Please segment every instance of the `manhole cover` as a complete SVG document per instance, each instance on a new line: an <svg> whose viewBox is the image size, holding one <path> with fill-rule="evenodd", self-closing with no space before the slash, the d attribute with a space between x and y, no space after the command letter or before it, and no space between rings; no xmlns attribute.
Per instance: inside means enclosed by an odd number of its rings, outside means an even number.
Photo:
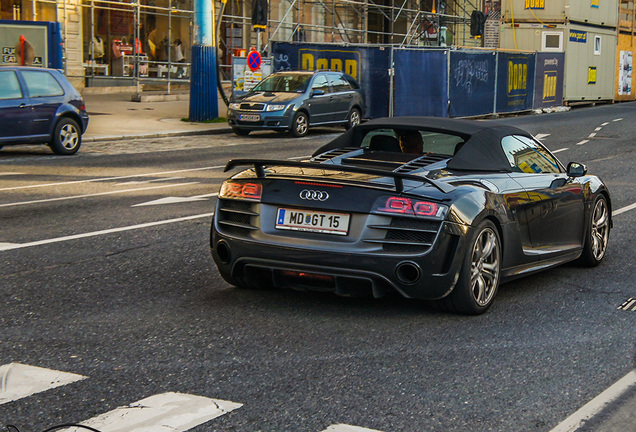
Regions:
<svg viewBox="0 0 636 432"><path fill-rule="evenodd" d="M629 298L618 307L617 309L621 310L636 311L636 298Z"/></svg>

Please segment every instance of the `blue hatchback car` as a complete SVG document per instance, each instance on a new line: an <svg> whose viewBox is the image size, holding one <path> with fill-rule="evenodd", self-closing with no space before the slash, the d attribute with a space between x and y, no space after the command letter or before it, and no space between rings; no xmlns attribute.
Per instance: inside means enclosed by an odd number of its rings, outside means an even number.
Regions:
<svg viewBox="0 0 636 432"><path fill-rule="evenodd" d="M88 126L89 119L84 102L80 94L59 70L30 67L0 67L0 147L13 144L48 144L54 153L61 155L72 155L80 149L82 135Z"/></svg>

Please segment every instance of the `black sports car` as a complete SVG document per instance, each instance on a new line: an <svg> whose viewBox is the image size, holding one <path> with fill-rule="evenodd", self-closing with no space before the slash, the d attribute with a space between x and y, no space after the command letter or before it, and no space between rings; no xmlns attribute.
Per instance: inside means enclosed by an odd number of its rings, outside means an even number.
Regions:
<svg viewBox="0 0 636 432"><path fill-rule="evenodd" d="M501 282L577 259L587 266L599 265L605 254L612 224L610 195L605 184L582 164L571 163L566 167L529 133L514 127L478 121L432 118L401 117L374 120L355 127L318 150L308 162L264 160L231 160L225 170L240 166L250 166L222 183L212 227L210 246L221 275L232 285L255 288L288 287L335 292L342 295L372 294L377 298L393 290L408 298L433 300L444 310L469 314L484 313L492 303Z"/></svg>

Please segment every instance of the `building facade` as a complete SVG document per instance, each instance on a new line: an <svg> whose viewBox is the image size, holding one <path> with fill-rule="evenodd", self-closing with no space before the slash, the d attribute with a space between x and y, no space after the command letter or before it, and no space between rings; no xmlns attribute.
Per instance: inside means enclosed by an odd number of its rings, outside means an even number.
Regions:
<svg viewBox="0 0 636 432"><path fill-rule="evenodd" d="M55 21L60 23L65 73L78 86L101 86L130 85L131 81L147 83L168 81L185 82L189 81L189 58L192 41L193 0L0 0L0 19L19 21ZM378 2L366 0L271 0L267 6L267 24L257 32L252 25L252 17L257 0L241 0L227 2L216 1L213 10L219 59L222 79L229 79L232 57L256 45L266 52L271 41L290 41L347 44L380 44L398 46L437 46L442 45L483 46L483 38L471 35L471 15L476 11L498 10L499 0L383 0Z"/></svg>

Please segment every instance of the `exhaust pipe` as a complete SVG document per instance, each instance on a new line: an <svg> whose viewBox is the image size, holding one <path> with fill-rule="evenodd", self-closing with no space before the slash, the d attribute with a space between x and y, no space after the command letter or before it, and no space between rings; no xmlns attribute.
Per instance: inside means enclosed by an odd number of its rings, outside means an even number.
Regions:
<svg viewBox="0 0 636 432"><path fill-rule="evenodd" d="M230 263L231 259L231 253L229 245L224 241L222 240L217 243L216 248L216 253L221 263L226 264Z"/></svg>
<svg viewBox="0 0 636 432"><path fill-rule="evenodd" d="M404 284L409 285L416 283L421 277L421 272L420 268L416 263L408 261L399 263L396 267L395 273L398 280Z"/></svg>

